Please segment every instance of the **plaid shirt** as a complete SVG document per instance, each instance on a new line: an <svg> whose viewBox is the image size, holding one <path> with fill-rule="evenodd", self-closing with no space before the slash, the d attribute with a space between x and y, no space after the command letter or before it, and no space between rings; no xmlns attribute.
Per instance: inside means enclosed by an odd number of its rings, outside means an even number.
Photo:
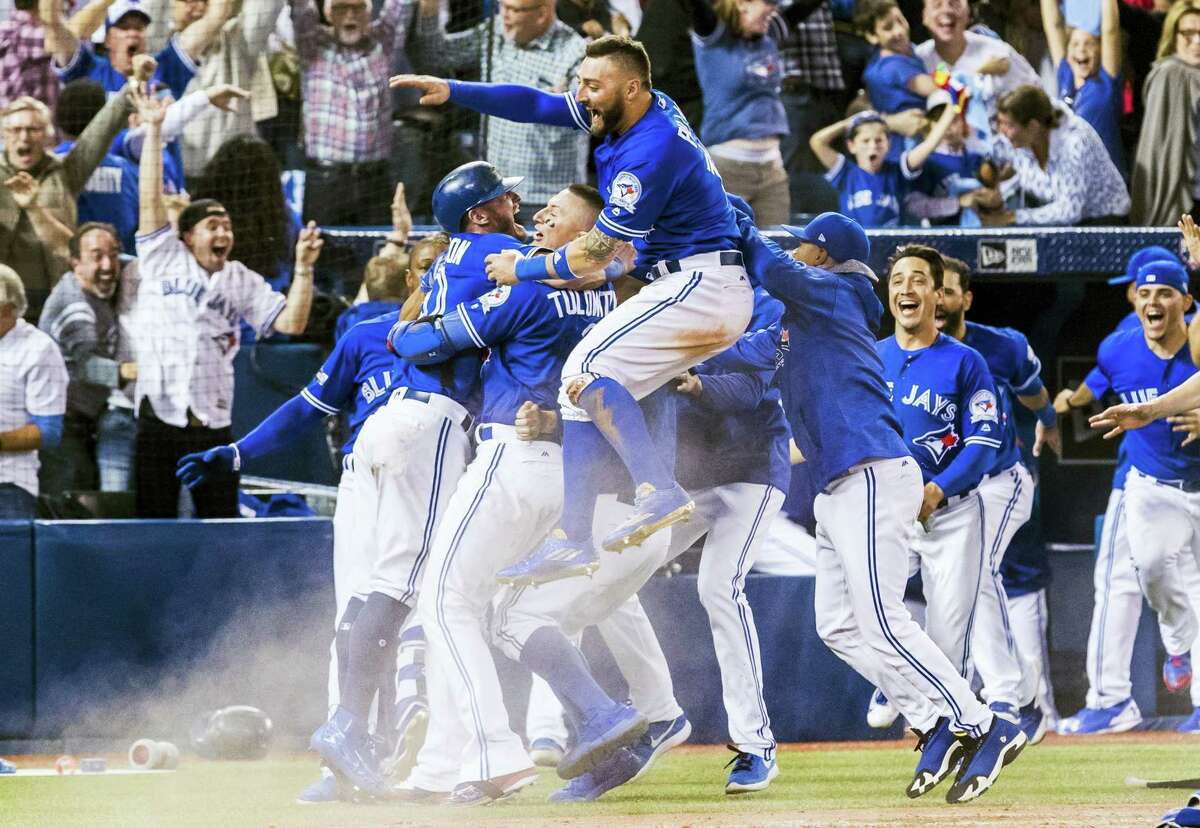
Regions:
<svg viewBox="0 0 1200 828"><path fill-rule="evenodd" d="M53 110L56 104L60 88L60 81L51 64L51 57L44 48L44 28L41 22L27 11L14 10L10 18L0 23L0 107L21 96L28 95L45 103Z"/></svg>
<svg viewBox="0 0 1200 828"><path fill-rule="evenodd" d="M784 39L777 38L783 63L783 75L785 79L798 79L816 88L828 91L842 91L845 87L838 55L833 23L833 16L828 2L823 2L804 21L792 26Z"/></svg>
<svg viewBox="0 0 1200 828"><path fill-rule="evenodd" d="M304 140L308 158L324 162L361 162L382 160L390 155L392 140L392 96L388 86L394 48L405 41L415 0L387 0L377 16L371 23L361 47L346 47L338 44L330 30L320 24L314 0L292 0L292 15L297 51L301 62Z"/></svg>
<svg viewBox="0 0 1200 828"><path fill-rule="evenodd" d="M423 52L441 61L444 68L463 70L479 66L484 79L492 82L526 85L550 92L564 92L571 88L586 47L586 41L567 25L556 20L546 33L521 47L505 39L499 21L494 23L490 50L486 49L488 20L462 32L447 35L436 17L422 17L418 29ZM515 122L489 117L486 121L485 158L507 176L524 176L526 180L519 191L524 201L534 205L544 205L557 193L571 183L585 182L589 146L587 133L573 129Z"/></svg>

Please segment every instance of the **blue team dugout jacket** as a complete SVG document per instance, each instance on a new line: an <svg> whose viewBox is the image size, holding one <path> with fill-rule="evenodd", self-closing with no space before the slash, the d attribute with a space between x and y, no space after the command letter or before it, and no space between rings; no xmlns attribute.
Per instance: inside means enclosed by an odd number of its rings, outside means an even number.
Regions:
<svg viewBox="0 0 1200 828"><path fill-rule="evenodd" d="M387 400L387 393L399 372L400 361L386 349L387 334L399 317L399 311L359 322L341 337L314 377L299 394L307 403L324 414L335 415L342 411L348 411L349 438L343 447L343 453L350 454L362 425L370 415Z"/></svg>
<svg viewBox="0 0 1200 828"><path fill-rule="evenodd" d="M646 271L659 261L680 259L700 253L737 249L739 237L735 216L712 160L677 105L665 94L654 90L652 104L644 116L622 135L608 134L594 150L598 187L607 202L595 225L607 235L633 243L638 252L634 275L649 281L658 274ZM480 112L514 121L540 123L590 132L590 114L568 93L552 94L520 85L450 82L450 100Z"/></svg>
<svg viewBox="0 0 1200 828"><path fill-rule="evenodd" d="M768 484L786 493L789 484L790 466L788 443L791 434L781 407L781 393L774 379L784 360L782 320L783 305L761 289L756 289L753 315L746 332L732 347L692 369L700 377L702 389L700 398L682 397L679 401L679 446L676 476L685 488L696 490L735 483Z"/></svg>
<svg viewBox="0 0 1200 828"><path fill-rule="evenodd" d="M767 291L784 304L784 335L789 349L785 357L781 385L783 405L794 439L810 466L808 471L815 491L824 491L832 481L863 462L909 456L883 375L883 365L874 344L884 308L874 292L875 277L864 264L851 262L837 272L800 265L746 221L739 222L747 268Z"/></svg>
<svg viewBox="0 0 1200 828"><path fill-rule="evenodd" d="M1003 471L1021 460L1014 411L1017 396L1034 396L1043 388L1040 377L1041 364L1024 335L1012 328L989 326L967 321L964 342L983 356L994 383L1001 426L1001 444L997 451L997 460L990 473Z"/></svg>
<svg viewBox="0 0 1200 828"><path fill-rule="evenodd" d="M1002 429L994 385L984 359L977 351L945 334L938 334L931 346L911 351L901 349L894 336L878 341L877 348L884 365L884 376L892 392L894 409L909 451L921 467L924 481L937 483L948 498L969 491L995 466L995 453L1001 446Z"/></svg>
<svg viewBox="0 0 1200 828"><path fill-rule="evenodd" d="M1191 360L1187 342L1170 359L1163 359L1151 351L1140 328L1115 331L1102 342L1097 355L1097 367L1113 391L1126 403L1150 402L1181 384L1198 370ZM1146 475L1162 480L1200 482L1200 442L1182 446L1186 434L1172 432L1172 427L1164 418L1127 433L1124 437L1123 446L1129 464Z"/></svg>

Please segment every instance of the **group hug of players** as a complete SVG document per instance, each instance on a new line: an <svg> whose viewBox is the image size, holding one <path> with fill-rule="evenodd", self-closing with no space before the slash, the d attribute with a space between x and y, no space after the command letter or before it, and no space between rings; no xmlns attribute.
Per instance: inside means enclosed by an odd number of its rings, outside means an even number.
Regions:
<svg viewBox="0 0 1200 828"><path fill-rule="evenodd" d="M511 730L490 648L521 662L550 687L571 731L556 768L567 784L552 800L588 801L636 777L691 732L636 592L661 565L704 536L699 585L717 653L734 757L725 792L764 790L780 771L763 695L761 656L743 581L798 462L812 489L817 545L815 616L819 633L919 734L920 757L907 794L920 797L951 776L948 802L980 797L1046 724L1035 698L1039 681L1012 634L998 568L1011 537L1030 514L1034 482L1020 459L1012 416L1014 400L1037 411L1039 443L1057 444L1056 412L1039 377L1040 366L1021 334L962 321L965 267L920 244L897 248L884 278L895 335L876 341L883 314L867 236L856 222L832 212L788 230L800 243L787 254L759 232L747 204L726 194L707 154L672 101L651 87L648 58L635 40L608 36L590 44L575 95L400 75L392 84L420 89L425 105L450 101L490 115L589 131L600 140L595 155L600 191L569 187L536 216L533 245L517 221L519 183L480 161L452 171L436 188L432 209L450 240L423 280L423 316L410 322L393 313L351 328L307 387L238 443L184 458L180 474L193 481L280 447L305 423L347 410L353 432L345 454L335 524L335 588L338 604L329 719L312 737L326 770L300 801L358 797L472 805L504 799L534 782L537 772L521 738ZM1149 261L1134 274L1139 328L1099 356L1109 387L1131 401L1157 396L1195 370L1186 354L1158 352L1186 334L1187 274L1177 259ZM1129 520L1135 474L1155 490L1153 525L1191 527L1195 452L1168 428L1148 427L1130 436ZM1163 622L1169 686L1187 686L1196 621L1169 565L1139 556L1128 533L1140 584ZM392 715L402 629L424 629L427 729L414 766L403 781L388 774L412 717ZM607 695L575 643L590 625L598 626L629 686L628 701ZM903 602L906 584L920 571L928 612L922 629ZM621 301L609 283L628 274L643 285ZM1157 553L1173 560L1187 540L1182 528ZM957 284L958 311L946 301Z"/></svg>

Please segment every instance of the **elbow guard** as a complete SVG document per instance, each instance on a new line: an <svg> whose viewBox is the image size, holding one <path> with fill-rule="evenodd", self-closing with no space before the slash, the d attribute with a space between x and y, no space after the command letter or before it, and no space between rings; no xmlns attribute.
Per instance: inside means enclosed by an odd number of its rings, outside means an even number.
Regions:
<svg viewBox="0 0 1200 828"><path fill-rule="evenodd" d="M397 355L418 365L435 364L445 361L461 351L476 346L471 340L461 319L456 310L444 316L430 321L415 321L397 336L390 340Z"/></svg>

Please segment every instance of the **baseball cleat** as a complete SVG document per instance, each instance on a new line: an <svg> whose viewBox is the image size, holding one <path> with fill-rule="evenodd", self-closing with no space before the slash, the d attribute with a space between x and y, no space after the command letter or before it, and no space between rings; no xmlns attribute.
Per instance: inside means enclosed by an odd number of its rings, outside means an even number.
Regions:
<svg viewBox="0 0 1200 828"><path fill-rule="evenodd" d="M333 773L322 775L320 779L308 786L299 793L296 798L296 803L305 805L314 804L322 804L341 801L342 797L340 793L339 783Z"/></svg>
<svg viewBox="0 0 1200 828"><path fill-rule="evenodd" d="M757 755L737 750L734 746L729 746L736 754L726 766L732 766L725 787L725 794L730 795L765 790L780 773L776 759L767 760Z"/></svg>
<svg viewBox="0 0 1200 828"><path fill-rule="evenodd" d="M634 513L603 540L603 548L608 551L619 552L630 546L638 546L655 533L676 523L688 520L694 511L695 503L685 490L677 484L667 489L658 490L648 483L642 483L637 487L634 504Z"/></svg>
<svg viewBox="0 0 1200 828"><path fill-rule="evenodd" d="M1192 714L1176 728L1177 732L1189 734L1200 734L1200 706L1194 708Z"/></svg>
<svg viewBox="0 0 1200 828"><path fill-rule="evenodd" d="M1116 704L1102 708L1085 707L1073 716L1060 720L1056 731L1061 735L1094 735L1125 732L1133 729L1142 723L1143 717L1135 701L1130 698Z"/></svg>
<svg viewBox="0 0 1200 828"><path fill-rule="evenodd" d="M538 773L536 767L530 767L487 780L481 780L462 783L456 786L448 801L452 806L468 806L487 805L510 797L537 781Z"/></svg>
<svg viewBox="0 0 1200 828"><path fill-rule="evenodd" d="M565 755L565 750L556 740L549 738L537 738L530 743L529 752L530 759L536 766L545 767L556 767Z"/></svg>
<svg viewBox="0 0 1200 828"><path fill-rule="evenodd" d="M1048 727L1047 717L1035 702L1020 708L1019 726L1025 734L1030 746L1040 743L1045 737Z"/></svg>
<svg viewBox="0 0 1200 828"><path fill-rule="evenodd" d="M433 805L448 804L451 796L450 792L434 791L418 787L401 784L392 788L387 797L387 801L423 805Z"/></svg>
<svg viewBox="0 0 1200 828"><path fill-rule="evenodd" d="M574 542L569 540L561 530L555 530L539 548L514 564L499 571L496 575L497 583L516 586L535 586L567 578L590 575L599 567L599 561L589 542Z"/></svg>
<svg viewBox="0 0 1200 828"><path fill-rule="evenodd" d="M630 747L631 752L636 756L640 764L635 779L645 774L660 755L687 741L692 731L692 726L686 715L682 714L674 719L652 722L640 739Z"/></svg>
<svg viewBox="0 0 1200 828"><path fill-rule="evenodd" d="M993 716L992 726L981 738L971 740L967 755L963 760L961 769L945 798L948 803L964 803L976 799L992 787L1004 767L1016 759L1027 743L1027 738L1018 725L1001 716Z"/></svg>
<svg viewBox="0 0 1200 828"><path fill-rule="evenodd" d="M1172 693L1179 693L1185 690L1190 686L1192 678L1192 670L1190 654L1186 653L1180 655L1168 656L1163 665L1163 682L1167 690Z"/></svg>
<svg viewBox="0 0 1200 828"><path fill-rule="evenodd" d="M899 716L899 712L882 691L876 688L871 697L867 708L866 721L871 728L884 729L891 727Z"/></svg>
<svg viewBox="0 0 1200 828"><path fill-rule="evenodd" d="M17 766L10 761L0 757L0 775L7 775L16 774L17 770Z"/></svg>
<svg viewBox="0 0 1200 828"><path fill-rule="evenodd" d="M614 703L613 707L606 711L587 718L577 735L576 743L566 754L556 770L561 779L571 779L593 769L617 748L624 747L636 742L649 727L645 717L632 708Z"/></svg>
<svg viewBox="0 0 1200 828"><path fill-rule="evenodd" d="M395 742L388 755L380 762L381 772L395 781L401 781L407 778L416 764L418 755L424 743L429 724L429 713L426 701L421 697L411 697L396 706L400 712L395 729Z"/></svg>
<svg viewBox="0 0 1200 828"><path fill-rule="evenodd" d="M905 791L910 798L917 798L930 791L958 768L966 751L965 745L950 730L948 718L940 718L932 729L924 733L914 730L918 736L918 743L915 749L921 753L913 778Z"/></svg>
<svg viewBox="0 0 1200 828"><path fill-rule="evenodd" d="M989 710L994 714L1001 716L1014 723L1019 723L1020 717L1020 713L1016 705L1004 702L993 702L988 705Z"/></svg>
<svg viewBox="0 0 1200 828"><path fill-rule="evenodd" d="M360 729L352 714L339 705L330 720L316 730L310 740L310 747L318 752L331 770L368 795L386 798L390 788L376 765L369 739Z"/></svg>
<svg viewBox="0 0 1200 828"><path fill-rule="evenodd" d="M571 779L566 786L550 793L549 802L575 802L594 801L607 792L635 778L643 766L638 756L629 748L619 748L593 770Z"/></svg>

